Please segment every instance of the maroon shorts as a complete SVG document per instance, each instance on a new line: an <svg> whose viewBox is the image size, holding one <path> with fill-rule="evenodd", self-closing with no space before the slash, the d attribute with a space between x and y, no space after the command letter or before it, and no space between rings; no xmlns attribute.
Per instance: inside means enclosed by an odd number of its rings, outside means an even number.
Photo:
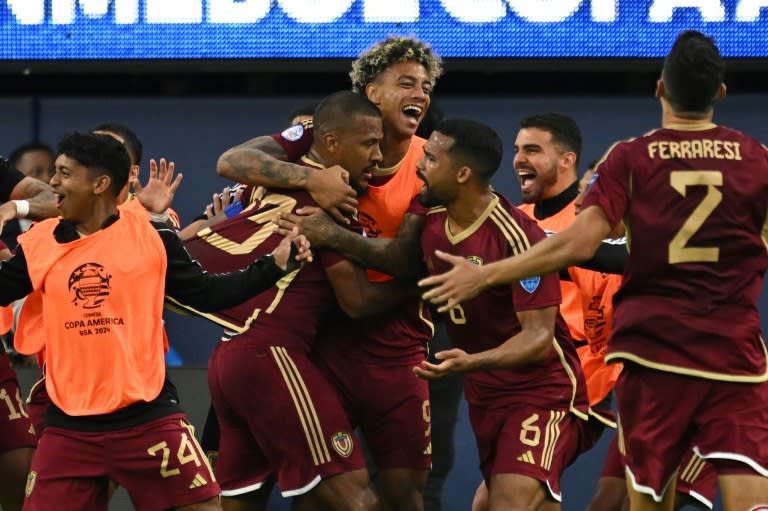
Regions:
<svg viewBox="0 0 768 511"><path fill-rule="evenodd" d="M616 392L625 450L625 464L634 487L659 501L664 488L676 469L685 470L682 464L690 448L712 464L717 472L728 471L734 462L739 462L753 472L768 477L768 383L749 384L718 381L653 370L634 364L626 364L616 386Z"/></svg>
<svg viewBox="0 0 768 511"><path fill-rule="evenodd" d="M690 448L681 463L676 484L676 491L688 495L702 505L712 510L717 486L717 474L713 466L705 461ZM612 477L625 479L625 472L622 457L618 447L618 435L615 435L609 447L600 477Z"/></svg>
<svg viewBox="0 0 768 511"><path fill-rule="evenodd" d="M16 449L36 446L38 438L22 399L16 374L10 364L7 354L0 349L0 454Z"/></svg>
<svg viewBox="0 0 768 511"><path fill-rule="evenodd" d="M249 340L237 339L218 344L209 363L209 383L212 402L220 423L220 442L216 470L224 496L240 495L260 489L268 479L276 480L284 496L300 495L312 490L322 479L341 473L362 469L365 465L361 450L335 391L304 353L279 346L263 346Z"/></svg>
<svg viewBox="0 0 768 511"><path fill-rule="evenodd" d="M713 466L698 455L693 450L689 450L684 457L679 469L676 485L676 491L687 495L709 509L713 508L717 487L717 472Z"/></svg>
<svg viewBox="0 0 768 511"><path fill-rule="evenodd" d="M85 432L49 427L44 430L33 459L26 489L25 511L59 510L63 508L101 511L107 509L107 482L111 479L127 490L135 507L143 511L161 511L208 500L218 495L220 490L215 478L184 414L175 414L127 429L105 432Z"/></svg>
<svg viewBox="0 0 768 511"><path fill-rule="evenodd" d="M593 444L594 435L593 428L603 428L597 421L585 421L564 410L549 410L527 404L511 408L490 409L470 406L469 411L470 421L475 434L479 453L481 471L488 487L492 492L492 476L499 474L517 474L530 477L545 484L552 498L561 502L560 478L566 467Z"/></svg>
<svg viewBox="0 0 768 511"><path fill-rule="evenodd" d="M39 436L44 428L44 421L45 413L51 402L45 384L45 377L41 375L41 378L37 380L30 390L26 404L30 419Z"/></svg>
<svg viewBox="0 0 768 511"><path fill-rule="evenodd" d="M386 364L380 359L338 357L319 357L318 365L337 390L353 425L360 428L378 469L404 468L418 470L427 470L431 468L431 421L428 382L413 375L413 363L394 365Z"/></svg>

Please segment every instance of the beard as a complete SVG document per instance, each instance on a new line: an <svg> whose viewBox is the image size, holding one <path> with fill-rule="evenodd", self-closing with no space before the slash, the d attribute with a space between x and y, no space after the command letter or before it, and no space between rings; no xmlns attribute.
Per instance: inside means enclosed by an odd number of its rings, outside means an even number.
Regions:
<svg viewBox="0 0 768 511"><path fill-rule="evenodd" d="M422 206L429 208L435 207L441 205L442 201L428 188L421 190L419 197L419 201Z"/></svg>
<svg viewBox="0 0 768 511"><path fill-rule="evenodd" d="M357 194L359 196L367 194L368 190L368 183L362 184L354 180L350 180L350 185Z"/></svg>

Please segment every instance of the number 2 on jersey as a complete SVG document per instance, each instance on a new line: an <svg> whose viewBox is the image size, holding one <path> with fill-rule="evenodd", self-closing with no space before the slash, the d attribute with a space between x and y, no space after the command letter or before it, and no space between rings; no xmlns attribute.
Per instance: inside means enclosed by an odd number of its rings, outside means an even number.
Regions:
<svg viewBox="0 0 768 511"><path fill-rule="evenodd" d="M692 262L717 262L719 258L719 247L691 247L687 244L721 202L723 197L722 193L717 187L723 184L722 172L714 170L696 170L692 171L672 171L670 175L671 186L682 196L686 197L688 187L697 186L707 186L706 195L689 216L669 244L668 253L669 264L674 264Z"/></svg>

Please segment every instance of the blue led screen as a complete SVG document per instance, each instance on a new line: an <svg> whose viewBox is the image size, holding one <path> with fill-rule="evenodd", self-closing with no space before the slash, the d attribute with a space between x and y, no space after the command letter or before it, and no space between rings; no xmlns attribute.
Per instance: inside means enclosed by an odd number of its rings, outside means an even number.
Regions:
<svg viewBox="0 0 768 511"><path fill-rule="evenodd" d="M768 1L750 0L309 0L0 0L0 60L117 59L352 58L376 41L391 34L414 35L432 44L440 55L451 58L511 57L516 58L646 58L663 57L678 31L697 28L714 37L726 57L762 58L768 56Z"/></svg>

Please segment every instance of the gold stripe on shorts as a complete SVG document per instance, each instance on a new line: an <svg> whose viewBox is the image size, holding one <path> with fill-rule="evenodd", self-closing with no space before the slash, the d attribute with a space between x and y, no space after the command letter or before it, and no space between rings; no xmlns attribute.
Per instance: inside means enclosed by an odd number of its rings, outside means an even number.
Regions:
<svg viewBox="0 0 768 511"><path fill-rule="evenodd" d="M541 466L546 470L550 469L555 450L556 445L560 435L559 424L567 413L563 411L550 411L550 417L546 426L544 444L542 454Z"/></svg>
<svg viewBox="0 0 768 511"><path fill-rule="evenodd" d="M681 474L680 479L686 482L691 483L697 479L704 467L706 463L704 459L699 456L694 454L689 461L685 468Z"/></svg>
<svg viewBox="0 0 768 511"><path fill-rule="evenodd" d="M285 348L277 346L270 346L271 351L291 395L306 438L309 449L315 465L320 465L331 461L330 454L327 446L319 419L310 395L298 369Z"/></svg>

